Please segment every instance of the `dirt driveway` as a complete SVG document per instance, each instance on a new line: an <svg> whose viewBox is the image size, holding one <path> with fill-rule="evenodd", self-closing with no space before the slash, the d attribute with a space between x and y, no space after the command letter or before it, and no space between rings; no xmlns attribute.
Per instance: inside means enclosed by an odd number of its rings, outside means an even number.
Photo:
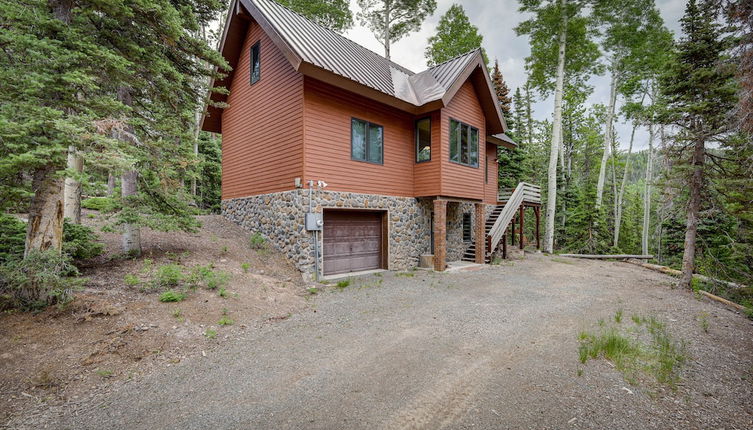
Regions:
<svg viewBox="0 0 753 430"><path fill-rule="evenodd" d="M441 274L422 272L365 277L340 290L332 285L311 298L309 309L280 322L261 324L237 342L221 344L205 357L200 355L146 377L116 385L111 391L76 403L28 414L18 428L123 429L394 429L410 428L537 429L598 428L627 429L704 428L753 429L753 327L748 319L713 303L697 300L692 293L671 289L672 278L624 263L581 261L530 255L524 261L467 272ZM578 332L595 328L599 319L610 320L618 309L663 320L673 338L686 342L688 360L676 390L660 385L630 385L605 359L582 364L578 359ZM709 321L705 332L698 318Z"/></svg>

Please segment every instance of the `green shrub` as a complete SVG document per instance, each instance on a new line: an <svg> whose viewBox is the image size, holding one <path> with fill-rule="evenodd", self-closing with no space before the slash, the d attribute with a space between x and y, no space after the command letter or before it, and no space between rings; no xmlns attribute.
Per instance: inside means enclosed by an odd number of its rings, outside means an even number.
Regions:
<svg viewBox="0 0 753 430"><path fill-rule="evenodd" d="M221 326L226 326L235 324L234 323L234 321L228 317L227 316L223 316L218 322L217 324Z"/></svg>
<svg viewBox="0 0 753 430"><path fill-rule="evenodd" d="M249 241L251 249L260 250L260 249L264 249L266 244L266 239L258 232L254 232L250 237L250 241Z"/></svg>
<svg viewBox="0 0 753 430"><path fill-rule="evenodd" d="M179 292L173 290L169 290L160 294L159 299L160 302L179 302L184 300L187 296L185 293Z"/></svg>
<svg viewBox="0 0 753 430"><path fill-rule="evenodd" d="M128 286L136 286L140 284L140 281L138 277L132 274L126 274L124 277L124 283Z"/></svg>
<svg viewBox="0 0 753 430"><path fill-rule="evenodd" d="M203 335L209 339L213 339L216 338L217 334L217 331L212 329L207 329Z"/></svg>
<svg viewBox="0 0 753 430"><path fill-rule="evenodd" d="M0 264L14 258L23 256L25 246L26 228L26 224L22 221L14 216L6 214L0 214Z"/></svg>
<svg viewBox="0 0 753 430"><path fill-rule="evenodd" d="M33 251L25 258L14 258L0 265L0 293L11 300L12 305L24 309L39 309L52 304L62 304L70 300L73 291L82 286L84 279L78 278L78 271L71 261L70 257L64 254L59 254L54 251Z"/></svg>
<svg viewBox="0 0 753 430"><path fill-rule="evenodd" d="M184 278L184 275L181 266L176 264L168 264L166 265L158 266L153 282L156 288L170 288L178 286Z"/></svg>
<svg viewBox="0 0 753 430"><path fill-rule="evenodd" d="M189 277L189 281L193 287L198 287L202 286L212 290L224 287L228 282L230 278L230 274L226 272L212 270L211 264L206 266L196 266L193 268Z"/></svg>
<svg viewBox="0 0 753 430"><path fill-rule="evenodd" d="M93 258L101 254L103 250L103 245L97 242L98 237L94 231L90 228L82 225L71 223L66 219L64 223L63 236L63 251L75 259L80 260Z"/></svg>
<svg viewBox="0 0 753 430"><path fill-rule="evenodd" d="M351 279L349 278L337 282L336 285L337 288L342 289L343 289L349 286L351 282Z"/></svg>
<svg viewBox="0 0 753 430"><path fill-rule="evenodd" d="M83 199L81 203L81 207L87 209L94 210L102 212L110 212L114 211L119 207L115 199L108 197L93 197L91 198Z"/></svg>

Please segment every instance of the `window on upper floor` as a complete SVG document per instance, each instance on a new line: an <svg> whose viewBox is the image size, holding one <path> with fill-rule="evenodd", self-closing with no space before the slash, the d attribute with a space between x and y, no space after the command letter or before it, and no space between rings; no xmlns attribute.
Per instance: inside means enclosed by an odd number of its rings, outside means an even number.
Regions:
<svg viewBox="0 0 753 430"><path fill-rule="evenodd" d="M383 127L379 125L363 120L352 118L351 123L351 159L359 161L363 161L378 164L383 164Z"/></svg>
<svg viewBox="0 0 753 430"><path fill-rule="evenodd" d="M460 164L472 167L479 167L479 133L478 129L469 125L453 119L450 119L450 161Z"/></svg>
<svg viewBox="0 0 753 430"><path fill-rule="evenodd" d="M257 41L250 49L250 83L252 85L260 80L260 41Z"/></svg>
<svg viewBox="0 0 753 430"><path fill-rule="evenodd" d="M431 160L431 119L427 117L416 121L416 128L415 132L416 140L416 162L418 163Z"/></svg>

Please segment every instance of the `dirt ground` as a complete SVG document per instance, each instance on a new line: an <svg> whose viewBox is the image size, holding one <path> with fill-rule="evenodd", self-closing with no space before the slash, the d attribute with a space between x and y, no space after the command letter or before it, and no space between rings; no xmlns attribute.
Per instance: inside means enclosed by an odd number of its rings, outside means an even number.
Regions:
<svg viewBox="0 0 753 430"><path fill-rule="evenodd" d="M40 313L0 313L0 424L15 415L23 415L29 407L39 404L57 405L78 401L115 383L176 365L188 357L205 355L220 344L258 326L283 320L306 305L305 292L299 273L273 250L254 251L249 246L249 233L218 216L201 216L202 230L194 234L142 231L143 257L134 259L120 257L120 236L110 233L99 233L106 250L103 255L84 264L81 272L88 280L85 289L77 293L73 302L61 309L54 307ZM189 293L187 300L177 303L162 303L158 301L159 292L148 287L149 273L162 264L179 264L187 268L212 264L216 271L229 272L230 278L226 286L227 298L219 297L218 290L197 289ZM136 275L143 283L139 286L127 286L123 278L128 274ZM220 327L217 323L224 316L233 320L233 324ZM84 223L96 227L101 224L95 219L84 216ZM208 329L218 333L213 340L205 336Z"/></svg>
<svg viewBox="0 0 753 430"><path fill-rule="evenodd" d="M690 292L672 288L673 278L625 263L574 260L530 254L525 260L469 271L442 274L430 272L387 273L354 279L345 289L329 285L290 318L249 328L206 354L191 355L173 366L119 381L89 397L51 407L29 397L22 414L8 425L13 428L111 429L509 429L748 429L753 428L753 327L750 320L716 303L699 299ZM674 340L685 345L687 359L675 388L647 379L631 385L609 361L600 359L581 364L578 353L579 332L599 329L599 321L609 321L620 309L627 319L634 314L662 321Z"/></svg>

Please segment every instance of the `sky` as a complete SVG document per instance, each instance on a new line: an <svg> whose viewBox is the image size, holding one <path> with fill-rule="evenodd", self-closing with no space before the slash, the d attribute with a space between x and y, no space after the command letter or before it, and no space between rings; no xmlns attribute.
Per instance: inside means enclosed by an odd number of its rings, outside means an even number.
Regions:
<svg viewBox="0 0 753 430"><path fill-rule="evenodd" d="M460 3L464 8L472 24L478 27L484 38L483 45L491 61L497 59L506 82L512 93L525 82L525 59L530 53L527 37L515 35L514 28L527 17L518 11L518 0L437 0L437 8L434 14L425 21L419 31L412 33L391 46L392 60L415 72L420 72L426 68L424 53L428 38L434 34L439 19L453 3ZM677 35L680 31L679 21L684 11L686 0L655 0L667 27ZM356 23L354 27L344 34L345 36L382 55L385 50L368 29ZM607 76L597 76L590 81L595 90L587 102L608 104L609 80ZM541 120L552 117L553 105L553 98L538 101L533 107L535 117ZM627 149L631 125L620 123L615 126L621 149ZM646 149L648 143L648 134L642 129L635 134L634 150ZM355 0L351 0L350 8L355 14L359 9Z"/></svg>

